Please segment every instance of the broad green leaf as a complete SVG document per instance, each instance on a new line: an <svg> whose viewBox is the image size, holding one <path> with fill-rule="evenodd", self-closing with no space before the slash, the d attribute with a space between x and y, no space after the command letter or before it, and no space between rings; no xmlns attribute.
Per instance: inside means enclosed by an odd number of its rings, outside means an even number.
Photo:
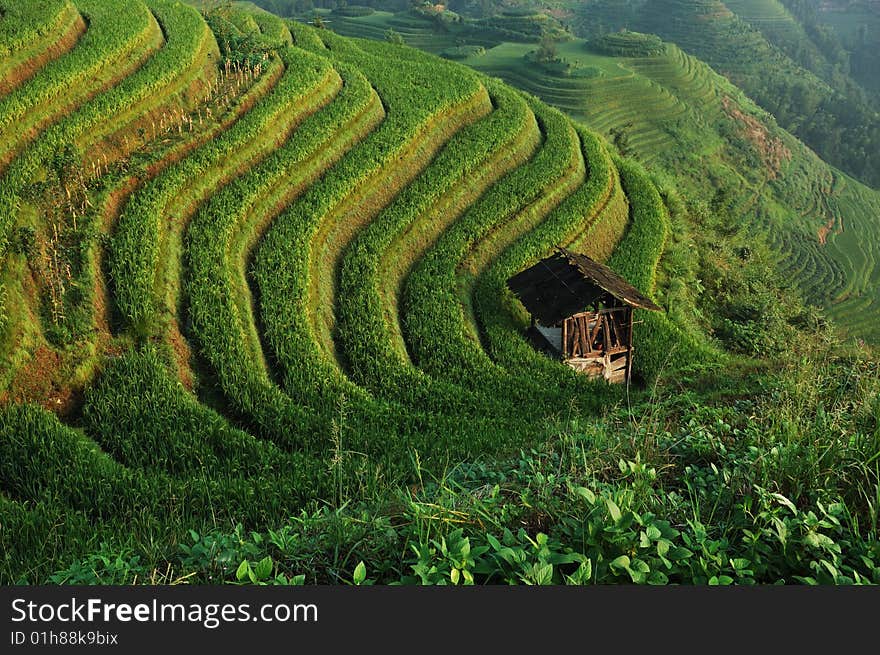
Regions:
<svg viewBox="0 0 880 655"><path fill-rule="evenodd" d="M363 561L360 561L355 568L353 575L353 581L355 585L361 585L365 581L366 577L366 567Z"/></svg>
<svg viewBox="0 0 880 655"><path fill-rule="evenodd" d="M797 514L797 509L795 505L787 498L783 495L775 492L770 494L781 504L790 509L793 514Z"/></svg>
<svg viewBox="0 0 880 655"><path fill-rule="evenodd" d="M646 573L650 571L649 565L644 561L640 559L636 558L632 560L630 565L632 569L638 571L642 573Z"/></svg>
<svg viewBox="0 0 880 655"><path fill-rule="evenodd" d="M621 568L625 569L629 568L630 564L630 558L625 555L621 555L611 561L610 566L613 568Z"/></svg>
<svg viewBox="0 0 880 655"><path fill-rule="evenodd" d="M587 501L591 505L595 503L596 497L594 493L589 489L585 487L576 487L576 493Z"/></svg>
<svg viewBox="0 0 880 655"><path fill-rule="evenodd" d="M272 557L268 556L258 562L254 568L254 572L257 578L261 580L267 579L271 574L273 566Z"/></svg>
<svg viewBox="0 0 880 655"><path fill-rule="evenodd" d="M655 570L648 575L646 582L651 585L663 585L667 584L669 580L667 576L663 572Z"/></svg>
<svg viewBox="0 0 880 655"><path fill-rule="evenodd" d="M720 576L713 576L709 579L708 584L710 586L725 586L733 584L733 580L730 576L724 575Z"/></svg>
<svg viewBox="0 0 880 655"><path fill-rule="evenodd" d="M613 521L617 522L621 520L622 514L619 508L615 502L611 498L606 498L606 505L608 509L610 515Z"/></svg>
<svg viewBox="0 0 880 655"><path fill-rule="evenodd" d="M553 564L546 564L542 565L538 564L533 569L534 582L539 585L548 585L552 584L553 572Z"/></svg>

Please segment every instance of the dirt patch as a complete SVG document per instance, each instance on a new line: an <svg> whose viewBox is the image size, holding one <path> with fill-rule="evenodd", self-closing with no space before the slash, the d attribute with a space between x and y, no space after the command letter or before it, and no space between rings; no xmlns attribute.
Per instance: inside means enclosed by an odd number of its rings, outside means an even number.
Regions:
<svg viewBox="0 0 880 655"><path fill-rule="evenodd" d="M841 234L843 231L843 227L842 218L839 216L832 216L827 223L821 226L818 230L818 240L820 245L826 245L828 236L832 234Z"/></svg>
<svg viewBox="0 0 880 655"><path fill-rule="evenodd" d="M25 365L17 375L8 392L8 400L14 403L34 402L39 404L48 410L62 414L69 410L73 400L73 391L58 384L56 380L56 374L61 365L61 356L45 346L40 346L29 363Z"/></svg>
<svg viewBox="0 0 880 655"><path fill-rule="evenodd" d="M736 104L730 97L724 96L721 101L726 114L740 125L743 136L758 152L764 164L769 179L775 179L778 175L784 162L790 161L792 156L791 152L779 138L771 135L765 126L756 118L741 111Z"/></svg>
<svg viewBox="0 0 880 655"><path fill-rule="evenodd" d="M179 379L186 389L191 391L194 387L194 379L191 365L190 365L192 354L190 347L186 339L181 332L176 320L169 326L167 338L175 354L175 358L179 375Z"/></svg>

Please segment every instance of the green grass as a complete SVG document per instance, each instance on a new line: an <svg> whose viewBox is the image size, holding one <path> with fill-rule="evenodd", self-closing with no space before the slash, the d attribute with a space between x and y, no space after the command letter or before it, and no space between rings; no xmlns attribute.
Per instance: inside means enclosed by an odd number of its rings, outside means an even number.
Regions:
<svg viewBox="0 0 880 655"><path fill-rule="evenodd" d="M262 163L215 194L194 217L189 227L186 243L187 305L192 335L201 355L216 373L229 405L250 419L257 432L280 440L285 432L289 441L293 432L304 432L306 421L293 403L272 383L257 332L245 267L249 252L282 207L291 202L364 137L384 116L378 98L367 80L356 71L342 69L344 87L327 107L306 118L301 129Z"/></svg>

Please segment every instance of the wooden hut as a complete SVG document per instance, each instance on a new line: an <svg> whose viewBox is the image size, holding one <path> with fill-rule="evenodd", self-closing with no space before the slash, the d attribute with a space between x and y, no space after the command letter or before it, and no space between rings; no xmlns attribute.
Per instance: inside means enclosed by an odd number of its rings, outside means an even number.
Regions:
<svg viewBox="0 0 880 655"><path fill-rule="evenodd" d="M631 377L633 353L633 312L634 308L661 311L660 307L609 268L582 254L573 253L560 246L555 254L510 278L506 284L531 314L532 324L527 333L537 347L560 359L579 372L614 383L628 381Z"/></svg>

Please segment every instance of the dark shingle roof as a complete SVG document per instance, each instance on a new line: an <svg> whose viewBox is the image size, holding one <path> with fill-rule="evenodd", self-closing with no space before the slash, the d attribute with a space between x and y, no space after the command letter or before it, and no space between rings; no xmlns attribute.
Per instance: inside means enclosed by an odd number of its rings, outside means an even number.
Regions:
<svg viewBox="0 0 880 655"><path fill-rule="evenodd" d="M540 261L533 266L513 276L507 281L507 285L534 317L544 325L552 325L567 317L584 310L595 301L608 294L633 307L657 311L662 310L653 301L609 268L582 254L573 253L564 248L557 248L557 253Z"/></svg>

